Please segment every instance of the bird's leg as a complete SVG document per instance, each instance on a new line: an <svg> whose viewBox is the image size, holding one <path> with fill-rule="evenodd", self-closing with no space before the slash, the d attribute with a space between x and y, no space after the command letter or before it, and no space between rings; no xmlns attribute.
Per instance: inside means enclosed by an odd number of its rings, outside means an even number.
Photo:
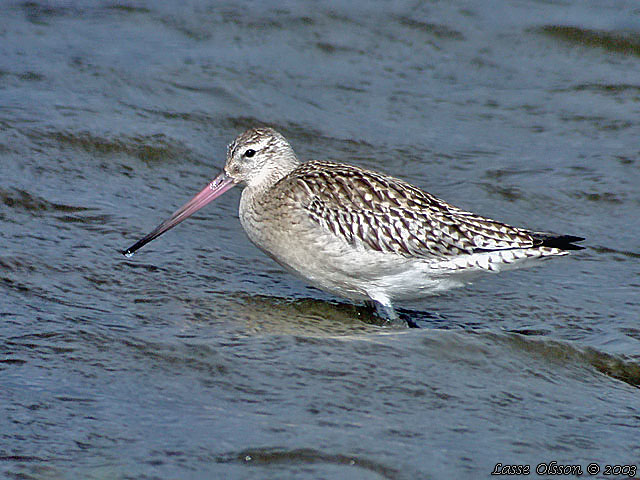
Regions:
<svg viewBox="0 0 640 480"><path fill-rule="evenodd" d="M408 326L407 322L399 318L392 305L390 302L381 302L377 300L365 300L365 305L372 310L374 310L379 317L384 321L384 326L399 327L406 327Z"/></svg>

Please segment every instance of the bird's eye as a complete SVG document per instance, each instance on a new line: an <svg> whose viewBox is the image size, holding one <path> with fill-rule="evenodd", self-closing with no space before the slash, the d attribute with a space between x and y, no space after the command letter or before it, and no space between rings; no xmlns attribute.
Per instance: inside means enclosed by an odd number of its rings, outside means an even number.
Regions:
<svg viewBox="0 0 640 480"><path fill-rule="evenodd" d="M249 149L244 152L243 156L249 158L253 157L255 155L256 151L252 149Z"/></svg>

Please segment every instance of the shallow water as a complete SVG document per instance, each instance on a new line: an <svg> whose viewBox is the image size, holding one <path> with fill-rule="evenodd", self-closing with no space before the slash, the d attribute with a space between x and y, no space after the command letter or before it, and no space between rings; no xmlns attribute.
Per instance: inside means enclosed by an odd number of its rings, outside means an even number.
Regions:
<svg viewBox="0 0 640 480"><path fill-rule="evenodd" d="M640 241L639 209L640 13L636 1L548 2L397 2L387 5L353 2L165 2L4 2L0 7L0 421L0 475L9 478L434 478L489 477L496 463L537 465L552 462L571 465L605 464L638 465L640 456ZM301 157L347 161L402 177L459 206L519 226L585 236L587 249L531 269L486 277L467 288L398 307L421 328L399 331L380 328L365 310L311 288L286 273L249 243L237 220L238 191L232 191L128 260L117 253L153 228L213 178L224 161L225 147L242 129L265 122L283 132Z"/></svg>

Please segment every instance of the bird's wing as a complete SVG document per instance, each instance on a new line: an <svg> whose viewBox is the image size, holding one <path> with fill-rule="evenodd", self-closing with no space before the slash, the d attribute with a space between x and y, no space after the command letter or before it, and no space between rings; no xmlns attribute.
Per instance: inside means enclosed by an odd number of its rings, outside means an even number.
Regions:
<svg viewBox="0 0 640 480"><path fill-rule="evenodd" d="M316 161L303 164L286 177L286 185L280 185L281 189L289 191L303 207L310 217L325 229L353 244L358 244L375 251L396 253L403 256L442 257L482 251L528 248L543 244L533 232L514 227L461 210L401 180L374 172L347 165Z"/></svg>

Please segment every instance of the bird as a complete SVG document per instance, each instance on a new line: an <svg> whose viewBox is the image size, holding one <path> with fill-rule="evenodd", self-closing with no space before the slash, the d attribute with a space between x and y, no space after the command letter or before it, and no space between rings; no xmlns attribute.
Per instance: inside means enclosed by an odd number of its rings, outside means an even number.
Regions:
<svg viewBox="0 0 640 480"><path fill-rule="evenodd" d="M286 269L322 290L354 302L364 302L388 325L406 325L394 308L394 302L418 299L469 283L479 274L513 269L585 248L575 244L585 239L572 235L562 235L519 228L460 209L401 179L353 165L317 160L301 162L285 137L272 127L249 128L228 145L225 167L204 189L147 235L121 253L129 258L141 247L175 226L236 185L243 187L239 207L239 217L242 227L253 244Z"/></svg>

